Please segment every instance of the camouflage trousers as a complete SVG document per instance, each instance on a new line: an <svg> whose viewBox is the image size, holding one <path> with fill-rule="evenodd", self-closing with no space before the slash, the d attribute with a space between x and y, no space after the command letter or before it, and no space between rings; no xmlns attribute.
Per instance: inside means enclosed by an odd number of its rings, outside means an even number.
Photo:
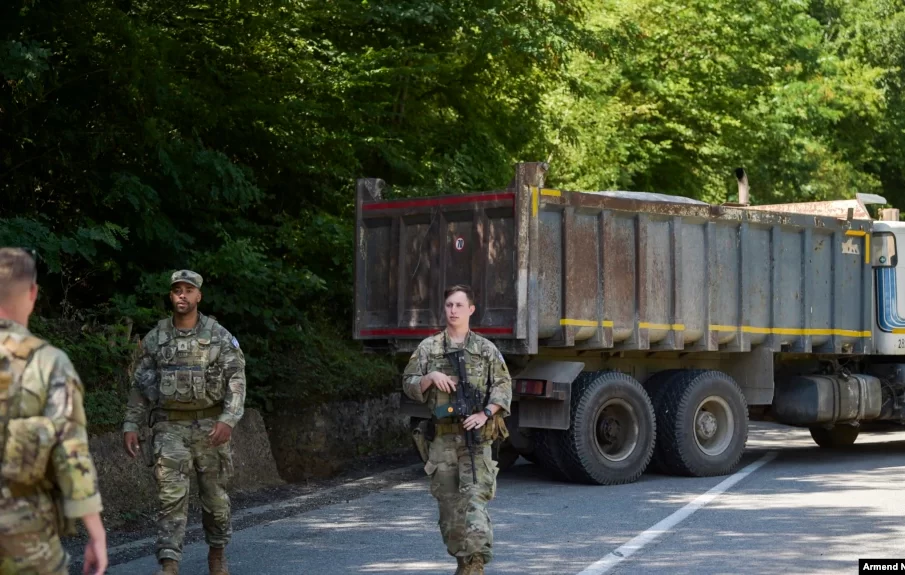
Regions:
<svg viewBox="0 0 905 575"><path fill-rule="evenodd" d="M228 482L232 474L232 463L230 442L215 448L210 445L208 436L214 427L215 418L193 421L179 421L159 422L153 426L154 473L157 484L159 501L157 553L158 559L181 560L187 517L191 473L197 472L198 490L202 508L202 522L208 546L220 548L227 545L232 534L230 501L227 491Z"/></svg>
<svg viewBox="0 0 905 575"><path fill-rule="evenodd" d="M475 468L477 483L473 482L471 462L463 435L439 435L431 442L428 462L425 466L425 470L431 478L430 489L432 496L438 501L440 530L449 554L459 558L467 558L480 553L486 564L492 560L493 533L491 520L486 505L495 497L498 468L491 456L490 442L483 442L475 446Z"/></svg>
<svg viewBox="0 0 905 575"><path fill-rule="evenodd" d="M25 575L65 575L68 571L69 558L62 548L57 528L57 517L53 502L50 496L44 493L39 493L32 496L16 498L6 498L0 495L0 575L20 574Z"/></svg>

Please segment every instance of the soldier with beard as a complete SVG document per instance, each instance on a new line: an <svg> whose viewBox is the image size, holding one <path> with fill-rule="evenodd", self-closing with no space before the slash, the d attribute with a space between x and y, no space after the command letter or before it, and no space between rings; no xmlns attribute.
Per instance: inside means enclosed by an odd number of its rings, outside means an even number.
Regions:
<svg viewBox="0 0 905 575"><path fill-rule="evenodd" d="M230 441L232 430L243 416L246 387L244 356L236 339L212 317L205 316L198 311L201 294L202 277L189 269L172 273L170 297L174 310L173 316L160 321L143 340L141 361L135 373L124 425L124 444L130 456L135 457L140 451L138 433L140 425L147 421L151 428L153 453L149 454L158 488L159 502L157 556L162 568L157 574L178 575L187 518L190 473L196 472L203 511L203 527L209 548L208 562L210 575L228 575L224 550L232 534L230 505L227 483L232 473Z"/></svg>

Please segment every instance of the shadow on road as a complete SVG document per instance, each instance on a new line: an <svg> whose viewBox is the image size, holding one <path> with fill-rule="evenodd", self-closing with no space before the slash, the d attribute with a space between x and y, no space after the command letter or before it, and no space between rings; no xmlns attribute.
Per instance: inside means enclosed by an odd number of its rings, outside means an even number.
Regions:
<svg viewBox="0 0 905 575"><path fill-rule="evenodd" d="M815 445L805 429L755 423L750 431L748 447L740 467L755 461L771 450L777 453L776 459L693 516L678 528L620 566L618 573L760 573L764 574L807 573L855 573L858 558L900 556L905 548L901 504L894 512L890 505L902 498L898 486L905 484L905 434L900 427L888 430L899 433L863 432L857 443L848 449L828 450ZM583 491L599 489L607 495L586 494L582 507L568 509L571 518L588 527L565 536L552 533L540 540L505 543L506 552L497 565L500 573L578 573L592 561L563 561L566 557L591 554L599 559L640 532L619 529L623 522L618 514L641 514L650 509L677 509L725 478L715 478L705 487L701 478L684 478L648 473L633 485L612 487L572 486ZM535 465L518 465L501 476L502 489L524 490L523 497L540 496L542 484L564 486ZM607 534L593 533L603 527ZM657 523L652 520L641 531Z"/></svg>
<svg viewBox="0 0 905 575"><path fill-rule="evenodd" d="M856 573L858 557L889 557L903 554L905 502L899 490L905 482L905 434L864 433L852 449L833 452L816 447L806 430L754 423L751 427L743 467L774 451L778 456L617 567L617 573L751 573L775 575L782 573ZM679 510L727 478L682 478L649 473L635 483L616 486L579 485L555 481L537 466L523 461L500 475L498 494L490 507L495 533L495 559L487 569L488 575L573 575ZM437 525L437 510L424 477L355 499L238 532L231 547L233 575L308 573L321 575L399 573L418 575L453 573L456 562L445 553ZM187 573L204 572L206 547L197 544L188 552L184 566ZM127 574L154 564L148 557L139 563L124 565L111 572Z"/></svg>

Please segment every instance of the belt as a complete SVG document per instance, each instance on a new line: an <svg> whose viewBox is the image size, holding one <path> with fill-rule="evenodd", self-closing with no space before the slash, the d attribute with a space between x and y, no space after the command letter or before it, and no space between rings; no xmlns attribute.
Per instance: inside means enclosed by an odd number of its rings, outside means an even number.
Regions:
<svg viewBox="0 0 905 575"><path fill-rule="evenodd" d="M223 413L223 408L222 403L208 408L200 410L167 410L163 409L159 410L164 417L166 421L192 421L216 417Z"/></svg>
<svg viewBox="0 0 905 575"><path fill-rule="evenodd" d="M439 436L444 435L456 435L464 433L464 428L461 423L435 423L435 435Z"/></svg>

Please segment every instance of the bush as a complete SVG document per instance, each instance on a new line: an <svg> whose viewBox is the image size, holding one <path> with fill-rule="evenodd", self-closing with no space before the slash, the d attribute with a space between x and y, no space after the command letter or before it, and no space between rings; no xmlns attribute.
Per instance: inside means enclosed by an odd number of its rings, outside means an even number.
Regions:
<svg viewBox="0 0 905 575"><path fill-rule="evenodd" d="M131 378L131 364L138 351L137 338L132 337L131 323L105 325L94 320L86 322L51 320L33 315L29 326L33 333L66 352L78 372L86 391L85 406L90 429L94 433L118 428L121 424Z"/></svg>

